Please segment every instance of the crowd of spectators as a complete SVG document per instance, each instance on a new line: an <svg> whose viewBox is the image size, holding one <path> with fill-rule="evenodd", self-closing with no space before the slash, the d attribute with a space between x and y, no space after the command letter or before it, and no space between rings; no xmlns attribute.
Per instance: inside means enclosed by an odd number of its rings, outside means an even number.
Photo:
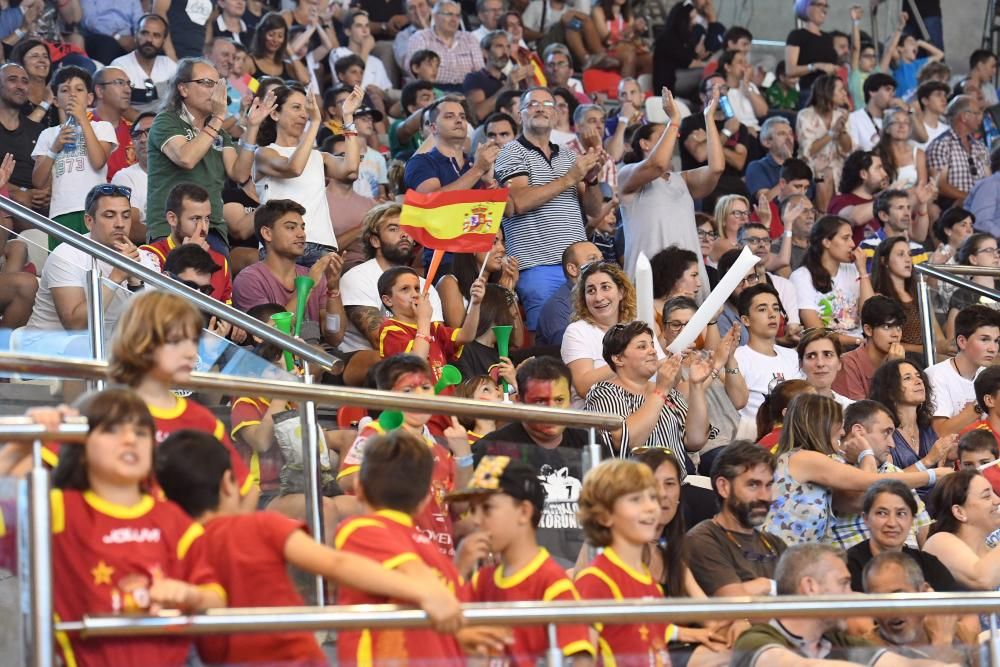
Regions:
<svg viewBox="0 0 1000 667"><path fill-rule="evenodd" d="M903 12L881 43L862 31L865 8L850 8L851 26L829 26L827 0L797 0L782 60L761 57L746 27L720 25L712 0L678 1L658 23L632 0L333 1L203 0L23 0L0 8L0 194L107 248L265 322L298 306L297 277L310 277L300 337L343 360L315 381L432 396L458 367L463 379L447 395L619 414L621 426L598 432L604 464L586 473L587 431L569 426L404 412L397 421L343 408L321 437L324 517L333 556L296 530L306 512L295 404L249 395L206 407L169 389L196 366L201 328L284 369L289 356L102 261L102 306L113 380L127 388L85 398L79 409L92 420L86 450L50 456L66 521L55 526L56 558L75 562L58 576L86 578L90 597L56 597L62 615L144 610L150 602L188 608L239 605L302 603L290 585L267 595L235 580L224 554L250 534L270 560L240 565L284 583L284 563L338 580L345 603L405 600L427 608L439 631L343 633L337 646L343 664L388 657L454 659L463 651L498 651L537 660L547 640L527 630L458 629L452 593L482 601L983 590L1000 589L1000 358L1000 300L933 280L931 300L919 299L915 266L924 262L1000 269L1000 112L996 53L944 53L940 2L920 1L921 21ZM594 636L568 625L559 642L576 663L631 652L665 664L777 665L830 657L867 664L965 664L989 622L975 617L842 619L668 625L607 625ZM52 234L45 253L29 247L30 220L0 216L0 342L13 351L87 355L89 254ZM446 254L437 272L402 221L404 194L507 188L506 210L489 252ZM73 547L100 528L159 529L184 562L136 583L108 546ZM318 659L312 636L200 643L212 665ZM687 349L668 351L708 295L747 249L758 259ZM69 664L131 664L130 649L73 638L60 646ZM380 582L352 552L409 575ZM652 299L637 286L644 254L652 269ZM27 463L8 448L0 467L22 473ZM32 413L43 424L67 416L62 408ZM996 276L975 275L973 284L995 291ZM425 575L433 570L459 590L449 592ZM108 462L116 445L139 454Z"/></svg>

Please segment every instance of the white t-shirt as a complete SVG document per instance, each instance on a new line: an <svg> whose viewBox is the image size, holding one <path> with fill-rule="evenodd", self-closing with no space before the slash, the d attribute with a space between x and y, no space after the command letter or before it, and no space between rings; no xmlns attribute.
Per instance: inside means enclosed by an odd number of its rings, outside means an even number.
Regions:
<svg viewBox="0 0 1000 667"><path fill-rule="evenodd" d="M307 210L304 216L307 242L333 247L338 246L331 219L326 192L326 179L324 162L321 151L313 149L300 175L292 178L284 178L261 176L255 181L258 199L262 205L272 199L290 199L299 203ZM265 147L290 160L298 146L283 146L273 143Z"/></svg>
<svg viewBox="0 0 1000 667"><path fill-rule="evenodd" d="M556 129L552 129L550 137L550 141L562 147L568 147L571 142L577 141L577 134Z"/></svg>
<svg viewBox="0 0 1000 667"><path fill-rule="evenodd" d="M594 369L608 366L603 357L603 338L606 332L593 324L583 320L576 320L568 325L564 333L561 348L561 356L564 364L568 365L572 362L581 359L592 359ZM573 407L582 407L584 397L578 396L575 387L572 389L573 399ZM664 359L666 355L658 341L654 336L654 345L656 349L658 359Z"/></svg>
<svg viewBox="0 0 1000 667"><path fill-rule="evenodd" d="M760 406L763 402L765 397L777 382L802 378L797 355L794 350L775 345L776 356L763 355L746 345L737 348L734 353L734 357L743 376L749 392L748 402L740 412L741 417L754 421Z"/></svg>
<svg viewBox="0 0 1000 667"><path fill-rule="evenodd" d="M798 297L794 286L790 280L776 274L768 273L766 274L771 281L773 286L778 293L780 302L788 317L788 324L800 324L799 306Z"/></svg>
<svg viewBox="0 0 1000 667"><path fill-rule="evenodd" d="M370 54L365 62L364 72L361 87L366 88L370 85L374 85L382 90L388 90L394 88L387 75L385 67L382 61L377 57ZM330 72L334 71L335 62L341 58L355 54L347 47L336 47L330 54L328 58Z"/></svg>
<svg viewBox="0 0 1000 667"><path fill-rule="evenodd" d="M928 126L925 122L924 127L928 137L927 141L923 143L918 143L911 140L910 144L927 152L926 151L928 146L934 139L948 131L950 127L943 118L940 118L938 124L934 127Z"/></svg>
<svg viewBox="0 0 1000 667"><path fill-rule="evenodd" d="M878 143L883 119L872 116L866 108L861 108L849 113L848 130L853 143L853 150L870 151Z"/></svg>
<svg viewBox="0 0 1000 667"><path fill-rule="evenodd" d="M758 130L760 129L759 121L754 113L753 106L748 96L744 95L742 91L738 88L730 88L727 97L732 107L735 117L745 126Z"/></svg>
<svg viewBox="0 0 1000 667"><path fill-rule="evenodd" d="M136 58L134 50L112 61L110 66L122 69L128 76L133 86L132 101L132 107L141 112L150 111L155 112L166 95L170 80L177 71L177 63L168 57L161 55L156 56L150 74L146 73Z"/></svg>
<svg viewBox="0 0 1000 667"><path fill-rule="evenodd" d="M128 187L132 190L130 200L132 207L139 210L139 218L138 222L144 224L146 220L146 204L148 192L148 179L147 172L137 163L116 172L112 178L111 183Z"/></svg>
<svg viewBox="0 0 1000 667"><path fill-rule="evenodd" d="M960 375L955 368L953 361L950 358L927 368L925 372L930 384L934 401L934 417L952 418L964 409L965 405L976 400L974 380L969 380ZM977 377L982 368L976 370Z"/></svg>
<svg viewBox="0 0 1000 667"><path fill-rule="evenodd" d="M93 265L92 257L84 252L66 243L62 243L48 256L43 269L33 311L27 325L28 329L59 331L65 330L55 307L52 288L75 287L81 288L86 295L87 273ZM121 288L115 291L110 303L105 304L105 314L104 321L106 335L110 336L117 322L128 303L131 293L125 286L127 280L121 283ZM159 272L159 264L146 253L139 253L141 263L151 270ZM102 276L108 277L113 269L109 264L98 262Z"/></svg>
<svg viewBox="0 0 1000 667"><path fill-rule="evenodd" d="M342 276L340 284L342 302L345 307L354 306L367 306L381 309L383 305L379 297L377 286L378 279L384 272L377 260L373 258L349 270ZM340 346L342 353L365 349L372 349L366 337L356 329L349 320L344 339ZM432 308L432 321L443 321L441 299L433 286L429 291ZM425 283L424 278L420 278L421 289Z"/></svg>
<svg viewBox="0 0 1000 667"><path fill-rule="evenodd" d="M388 184L388 176L386 160L382 154L370 147L366 147L366 151L361 157L357 177L352 186L354 191L362 196L378 199L381 193L379 185Z"/></svg>
<svg viewBox="0 0 1000 667"><path fill-rule="evenodd" d="M537 32L544 32L560 21L563 15L568 11L579 11L588 15L591 11L591 3L587 0L578 0L566 2L561 9L555 9L550 4L545 13L545 23L544 30L540 29L543 11L543 0L532 0L521 16L523 26Z"/></svg>
<svg viewBox="0 0 1000 667"><path fill-rule="evenodd" d="M860 336L861 331L859 303L860 299L859 275L855 265L848 263L841 263L838 272L832 279L832 291L822 294L814 288L809 270L804 265L791 273L790 280L796 291L799 310L815 310L825 326L847 335Z"/></svg>
<svg viewBox="0 0 1000 667"><path fill-rule="evenodd" d="M93 169L87 155L85 139L81 131L75 148L71 151L59 151L52 167L52 193L48 216L53 217L67 213L83 211L86 194L95 185L107 183L107 162L99 171ZM41 132L32 151L31 157L45 156L52 149L52 145L62 129L62 125L47 128ZM114 127L108 121L91 121L92 128L99 141L112 143L112 152L118 143Z"/></svg>

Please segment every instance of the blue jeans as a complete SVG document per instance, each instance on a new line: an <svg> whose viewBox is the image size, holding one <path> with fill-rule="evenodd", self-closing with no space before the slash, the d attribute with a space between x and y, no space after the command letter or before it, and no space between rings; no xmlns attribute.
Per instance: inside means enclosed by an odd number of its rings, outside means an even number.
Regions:
<svg viewBox="0 0 1000 667"><path fill-rule="evenodd" d="M332 252L337 252L338 248L317 243L307 242L304 249L303 255L296 259L296 264L310 269L314 263L324 256Z"/></svg>
<svg viewBox="0 0 1000 667"><path fill-rule="evenodd" d="M566 281L561 264L553 265L540 265L521 271L516 287L517 292L525 313L525 323L528 330L532 331L536 329L542 306L548 299Z"/></svg>
<svg viewBox="0 0 1000 667"><path fill-rule="evenodd" d="M228 259L230 255L230 249L228 244L218 232L214 230L209 230L206 240L210 248L223 255Z"/></svg>
<svg viewBox="0 0 1000 667"><path fill-rule="evenodd" d="M923 21L928 33L930 42L938 48L944 50L943 31L942 17L938 16L923 16ZM912 35L918 39L924 38L920 33L919 27L914 17L911 16L905 27L905 32Z"/></svg>

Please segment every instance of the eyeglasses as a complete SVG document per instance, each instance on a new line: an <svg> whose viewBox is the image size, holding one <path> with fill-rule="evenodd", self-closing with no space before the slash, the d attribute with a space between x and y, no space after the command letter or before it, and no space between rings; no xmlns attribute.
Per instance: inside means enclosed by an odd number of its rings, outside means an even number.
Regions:
<svg viewBox="0 0 1000 667"><path fill-rule="evenodd" d="M114 79L114 80L98 83L95 85L102 86L107 86L112 85L120 87L125 87L132 88L132 84L130 80L124 79Z"/></svg>
<svg viewBox="0 0 1000 667"><path fill-rule="evenodd" d="M748 219L750 214L749 211L743 210L733 210L729 213L734 217L742 219Z"/></svg>
<svg viewBox="0 0 1000 667"><path fill-rule="evenodd" d="M219 81L220 80L216 80L208 78L203 78L199 79L189 80L184 80L183 83L194 83L206 88L211 88L216 86Z"/></svg>
<svg viewBox="0 0 1000 667"><path fill-rule="evenodd" d="M567 109L569 108L569 104L565 102L559 102L555 105L558 109L562 110Z"/></svg>
<svg viewBox="0 0 1000 667"><path fill-rule="evenodd" d="M741 281L744 286L750 286L758 284L760 280L759 276L755 273L752 273L748 275Z"/></svg>
<svg viewBox="0 0 1000 667"><path fill-rule="evenodd" d="M665 325L671 332L676 333L682 330L684 326L688 323L675 320L670 320L665 322Z"/></svg>
<svg viewBox="0 0 1000 667"><path fill-rule="evenodd" d="M557 68L569 68L570 66L569 61L563 61L550 61L548 64L549 67L554 69Z"/></svg>
<svg viewBox="0 0 1000 667"><path fill-rule="evenodd" d="M770 241L770 237L764 236L766 237L748 237L744 238L743 243L749 246L765 246L769 245Z"/></svg>
<svg viewBox="0 0 1000 667"><path fill-rule="evenodd" d="M974 252L974 254L988 253L996 256L1000 256L1000 248L995 247L993 248L982 248Z"/></svg>
<svg viewBox="0 0 1000 667"><path fill-rule="evenodd" d="M451 17L452 18L459 17L461 13L455 12L445 12L443 11L438 13L439 16Z"/></svg>
<svg viewBox="0 0 1000 667"><path fill-rule="evenodd" d="M149 129L134 128L130 133L133 138L137 138L141 137L143 138L147 138L149 133Z"/></svg>
<svg viewBox="0 0 1000 667"><path fill-rule="evenodd" d="M974 178L978 178L978 169L974 158L970 155L968 158L968 164L970 173Z"/></svg>
<svg viewBox="0 0 1000 667"><path fill-rule="evenodd" d="M553 101L545 101L531 100L525 104L522 108L533 109L543 108L548 109L553 109L556 107L556 103Z"/></svg>
<svg viewBox="0 0 1000 667"><path fill-rule="evenodd" d="M111 184L103 184L94 187L87 193L85 200L85 210L90 210L95 200L104 196L120 196L130 199L132 193L132 189L126 186Z"/></svg>
<svg viewBox="0 0 1000 667"><path fill-rule="evenodd" d="M708 230L703 230L699 229L697 232L698 238L702 240L716 240L719 238L717 232Z"/></svg>

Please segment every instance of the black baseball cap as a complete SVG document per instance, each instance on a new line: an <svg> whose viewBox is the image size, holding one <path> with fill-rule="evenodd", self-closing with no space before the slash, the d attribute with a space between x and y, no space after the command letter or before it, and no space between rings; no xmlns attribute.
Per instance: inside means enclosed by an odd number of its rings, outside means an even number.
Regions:
<svg viewBox="0 0 1000 667"><path fill-rule="evenodd" d="M523 461L514 460L507 456L485 456L476 468L468 487L454 492L448 495L448 500L467 500L477 497L500 493L508 495L519 501L526 500L532 503L539 513L542 512L545 500L545 491L535 469Z"/></svg>
<svg viewBox="0 0 1000 667"><path fill-rule="evenodd" d="M380 122L385 118L381 111L368 106L361 106L353 114L354 118L361 115L368 115L372 116L374 122Z"/></svg>

